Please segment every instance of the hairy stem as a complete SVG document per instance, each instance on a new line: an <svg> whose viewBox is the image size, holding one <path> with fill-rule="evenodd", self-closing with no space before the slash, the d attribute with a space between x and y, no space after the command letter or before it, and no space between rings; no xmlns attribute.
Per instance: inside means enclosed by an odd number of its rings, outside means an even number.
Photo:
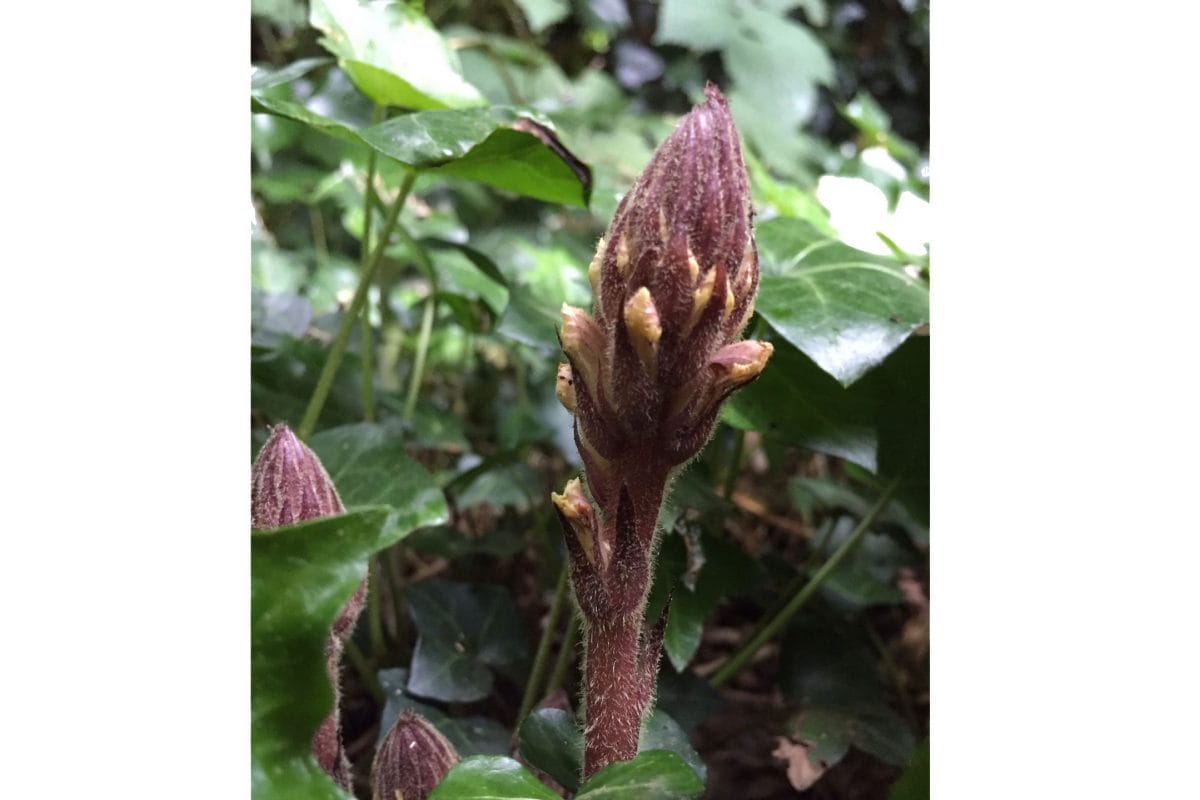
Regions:
<svg viewBox="0 0 1200 800"><path fill-rule="evenodd" d="M341 363L352 328L364 306L372 279L382 260L383 253L416 177L416 173L411 171L405 177L397 197L390 209L378 242L365 269L361 275L353 297L342 320L318 379L316 387L297 431L299 438L306 439L312 434L325 402L332 387L337 370Z"/></svg>
<svg viewBox="0 0 1200 800"><path fill-rule="evenodd" d="M777 634L806 603L851 551L879 516L899 486L902 479L896 478L887 487L851 534L812 577L768 623L738 649L734 654L712 677L709 684L714 688L719 688L729 681L754 655L763 645Z"/></svg>
<svg viewBox="0 0 1200 800"><path fill-rule="evenodd" d="M549 610L546 624L540 639L534 662L517 717L518 723L526 717L536 701L548 658L550 648L557 626L566 595L568 570L565 562L559 576L554 596Z"/></svg>
<svg viewBox="0 0 1200 800"><path fill-rule="evenodd" d="M590 621L585 632L585 740L584 779L588 778L609 763L634 759L637 753L642 711L642 690L638 660L642 623L641 613L618 616L611 619Z"/></svg>

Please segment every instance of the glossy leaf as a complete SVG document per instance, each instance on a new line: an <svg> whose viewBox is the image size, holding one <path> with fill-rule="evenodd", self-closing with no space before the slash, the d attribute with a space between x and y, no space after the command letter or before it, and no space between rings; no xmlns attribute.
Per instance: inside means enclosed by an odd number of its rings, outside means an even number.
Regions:
<svg viewBox="0 0 1200 800"><path fill-rule="evenodd" d="M349 142L360 142L357 131L342 122L312 111L303 105L294 101L261 95L252 95L251 100L251 112L272 114L300 122L330 136Z"/></svg>
<svg viewBox="0 0 1200 800"><path fill-rule="evenodd" d="M702 783L707 780L707 766L690 743L687 733L671 716L662 709L654 708L647 717L643 720L639 738L639 752L656 751L668 751L680 757L695 773Z"/></svg>
<svg viewBox="0 0 1200 800"><path fill-rule="evenodd" d="M929 518L930 432L930 345L928 337L913 337L902 345L878 370L882 386L879 416L879 473L884 476L903 476L903 481L896 495L918 520L927 523Z"/></svg>
<svg viewBox="0 0 1200 800"><path fill-rule="evenodd" d="M378 424L360 423L323 430L309 438L308 444L319 456L348 509L364 506L386 505L394 511L388 523L407 530L447 522L449 511L441 490L434 478L407 454L404 440L397 434Z"/></svg>
<svg viewBox="0 0 1200 800"><path fill-rule="evenodd" d="M320 43L339 59L339 63L362 92L378 104L416 109L463 108L481 105L486 101L463 77L456 54L424 15L409 4L402 2L367 2L363 0L311 0L310 23L325 34Z"/></svg>
<svg viewBox="0 0 1200 800"><path fill-rule="evenodd" d="M355 512L251 534L251 636L252 790L255 797L285 797L300 800L345 797L311 757L312 734L334 703L323 654L329 629L342 605L356 589L366 572L370 555L403 538L406 530L385 524L390 512L385 508L366 508Z"/></svg>
<svg viewBox="0 0 1200 800"><path fill-rule="evenodd" d="M702 539L704 559L693 589L689 589L685 582L680 581L675 586L668 622L664 635L664 651L677 672L684 670L698 649L705 624L722 597L744 590L754 579L759 566L739 548L723 540L706 535Z"/></svg>
<svg viewBox="0 0 1200 800"><path fill-rule="evenodd" d="M575 718L569 711L555 708L546 708L533 711L521 725L518 739L521 756L531 765L549 775L563 787L572 792L578 790L583 761L584 743Z"/></svg>
<svg viewBox="0 0 1200 800"><path fill-rule="evenodd" d="M704 792L704 784L689 765L675 753L659 750L641 753L631 761L612 763L598 771L583 785L575 796L576 800L608 798L615 800L625 800L636 797L640 800L672 800L695 797Z"/></svg>
<svg viewBox="0 0 1200 800"><path fill-rule="evenodd" d="M531 112L503 106L454 111L429 111L397 117L362 131L362 139L380 152L414 168L476 181L504 190L546 201L586 207L591 191L591 170L559 142L550 121Z"/></svg>
<svg viewBox="0 0 1200 800"><path fill-rule="evenodd" d="M454 767L429 796L429 800L559 800L558 796L552 792L518 762L511 758L500 756L474 756L465 759Z"/></svg>
<svg viewBox="0 0 1200 800"><path fill-rule="evenodd" d="M787 442L841 457L874 471L876 467L878 440L876 425L878 393L868 382L845 388L806 356L785 342L777 341L775 352L760 378L734 394L723 410L722 419L734 427L744 430L753 430L780 437ZM759 304L764 295L760 289Z"/></svg>
<svg viewBox="0 0 1200 800"><path fill-rule="evenodd" d="M277 69L260 65L255 66L251 78L251 88L253 92L259 92L277 85L287 83L303 76L317 67L332 63L332 59L320 57L302 59Z"/></svg>
<svg viewBox="0 0 1200 800"><path fill-rule="evenodd" d="M412 659L408 691L418 696L451 702L472 702L486 697L491 691L493 679L490 667L506 667L522 661L529 655L526 634L518 612L507 589L499 586L454 583L439 579L429 579L410 586L408 593L410 611L419 635Z"/></svg>
<svg viewBox="0 0 1200 800"><path fill-rule="evenodd" d="M907 273L897 261L859 251L825 235L800 220L778 218L761 223L757 229L760 257L764 263L756 309L779 333L843 385L849 386L878 364L905 341L914 331L929 320L929 291L926 282Z"/></svg>
<svg viewBox="0 0 1200 800"><path fill-rule="evenodd" d="M570 13L570 4L565 0L516 0L517 4L521 9L529 25L530 30L537 33L565 19Z"/></svg>

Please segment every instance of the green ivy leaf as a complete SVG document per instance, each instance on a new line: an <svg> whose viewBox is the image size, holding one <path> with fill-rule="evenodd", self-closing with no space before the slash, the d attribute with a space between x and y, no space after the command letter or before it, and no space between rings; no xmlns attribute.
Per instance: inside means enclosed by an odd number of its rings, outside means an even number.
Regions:
<svg viewBox="0 0 1200 800"><path fill-rule="evenodd" d="M429 796L429 800L559 800L558 796L552 792L514 759L502 756L472 756L455 765Z"/></svg>
<svg viewBox="0 0 1200 800"><path fill-rule="evenodd" d="M411 5L403 2L366 2L362 0L311 0L310 24L326 35L319 42L339 59L339 63L362 92L378 104L416 109L461 108L483 105L485 101L478 91L462 77L457 55L425 16Z"/></svg>
<svg viewBox="0 0 1200 800"><path fill-rule="evenodd" d="M781 684L786 695L800 704L803 710L789 724L789 736L810 745L810 756L829 765L837 763L852 745L890 764L904 764L915 744L912 729L886 704L887 693L880 679L873 652L863 639L850 629L815 614L802 614L790 626L781 651Z"/></svg>
<svg viewBox="0 0 1200 800"><path fill-rule="evenodd" d="M570 13L570 6L567 0L516 0L526 19L532 32L539 33L545 29L565 19Z"/></svg>
<svg viewBox="0 0 1200 800"><path fill-rule="evenodd" d="M895 350L920 326L929 321L929 292L927 282L906 273L902 265L893 260L859 251L833 239L800 220L777 218L758 225L757 238L764 265L756 306L758 313L786 338L844 386L851 385Z"/></svg>
<svg viewBox="0 0 1200 800"><path fill-rule="evenodd" d="M888 800L927 800L930 795L930 741L927 736L914 752L904 772L893 787Z"/></svg>
<svg viewBox="0 0 1200 800"><path fill-rule="evenodd" d="M354 512L251 534L251 592L252 792L255 797L285 797L300 800L346 797L317 765L311 754L312 735L334 700L326 671L324 648L329 629L340 608L357 587L366 572L370 555L402 539L408 531L386 524L391 511L386 508L366 508Z"/></svg>
<svg viewBox="0 0 1200 800"><path fill-rule="evenodd" d="M785 342L775 341L776 349L761 377L753 383L735 393L722 412L723 420L737 429L758 431L778 436L791 443L844 458L872 471L876 469L878 439L876 425L878 394L867 382L847 388L841 385L806 356ZM760 289L759 304L766 293Z"/></svg>
<svg viewBox="0 0 1200 800"><path fill-rule="evenodd" d="M526 634L516 607L507 589L501 586L454 583L439 579L429 579L411 586L408 591L410 611L419 635L412 659L408 691L418 696L451 702L471 702L482 699L490 693L494 681L490 667L508 667L524 660L528 653Z"/></svg>
<svg viewBox="0 0 1200 800"><path fill-rule="evenodd" d="M853 708L837 707L808 707L790 723L788 730L791 738L810 744L810 757L830 765L835 764L843 758L851 745L875 756L885 763L900 766L911 756L914 746L914 739L911 729L902 717L884 706Z"/></svg>
<svg viewBox="0 0 1200 800"><path fill-rule="evenodd" d="M583 785L575 796L576 800L608 798L623 800L636 797L640 800L677 800L696 796L704 791L704 785L693 769L679 756L671 752L656 750L641 753L631 761L612 763L597 772Z"/></svg>
<svg viewBox="0 0 1200 800"><path fill-rule="evenodd" d="M877 370L882 384L879 417L879 474L886 477L903 476L903 481L896 495L919 521L928 523L929 514L930 434L930 345L928 337L913 337L906 342Z"/></svg>
<svg viewBox="0 0 1200 800"><path fill-rule="evenodd" d="M662 0L654 44L673 44L699 51L718 49L724 46L732 36L734 17L730 2L695 2L691 0Z"/></svg>
<svg viewBox="0 0 1200 800"><path fill-rule="evenodd" d="M583 761L584 743L573 713L553 707L534 711L522 723L519 732L519 747L521 755L528 763L549 775L562 786L572 792L578 790Z"/></svg>
<svg viewBox="0 0 1200 800"><path fill-rule="evenodd" d="M389 506L393 512L388 524L407 530L448 522L449 511L441 490L433 476L408 456L402 438L381 425L369 423L360 423L323 430L312 436L308 443L321 460L348 509L366 506Z"/></svg>
<svg viewBox="0 0 1200 800"><path fill-rule="evenodd" d="M302 59L277 69L261 65L254 65L251 80L251 86L252 92L260 92L277 85L288 83L306 74L317 67L332 63L332 59L324 57Z"/></svg>
<svg viewBox="0 0 1200 800"><path fill-rule="evenodd" d="M642 723L639 738L639 752L666 751L677 755L692 769L703 785L707 779L707 767L703 760L690 743L687 733L671 716L661 709L655 707Z"/></svg>
<svg viewBox="0 0 1200 800"><path fill-rule="evenodd" d="M701 540L705 563L700 569L693 591L682 581L676 583L667 626L664 635L664 650L677 672L683 671L691 660L699 646L705 624L722 597L742 591L752 582L759 567L745 552L723 540L705 534Z"/></svg>
<svg viewBox="0 0 1200 800"><path fill-rule="evenodd" d="M429 111L397 117L361 131L363 140L384 154L414 168L476 181L504 190L546 201L587 207L591 189L591 170L557 140L552 122L534 112L502 106L453 111Z"/></svg>
<svg viewBox="0 0 1200 800"><path fill-rule="evenodd" d="M294 101L271 96L255 94L251 98L251 109L253 113L262 113L271 114L300 122L330 136L345 141L357 143L361 141L357 132L353 127L327 116L317 113Z"/></svg>

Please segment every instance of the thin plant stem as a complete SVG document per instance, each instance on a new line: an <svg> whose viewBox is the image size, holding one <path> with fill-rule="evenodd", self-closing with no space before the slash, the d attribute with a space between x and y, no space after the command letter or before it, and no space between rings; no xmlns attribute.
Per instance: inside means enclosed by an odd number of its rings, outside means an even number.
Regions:
<svg viewBox="0 0 1200 800"><path fill-rule="evenodd" d="M902 479L897 478L889 484L851 534L838 548L813 576L761 630L742 645L711 678L710 685L714 688L719 688L727 682L754 656L763 645L776 635L807 602L853 549L884 509L899 486Z"/></svg>
<svg viewBox="0 0 1200 800"><path fill-rule="evenodd" d="M830 524L817 540L804 565L779 594L775 601L767 609L746 636L746 640L752 640L771 622L777 612L783 608L789 598L802 589L808 578L808 574L822 552L836 525Z"/></svg>
<svg viewBox="0 0 1200 800"><path fill-rule="evenodd" d="M368 622L372 656L377 662L381 660L386 651L386 640L382 622L381 604L382 584L383 574L377 553L371 557L369 567L370 580L368 590Z"/></svg>
<svg viewBox="0 0 1200 800"><path fill-rule="evenodd" d="M382 706L386 700L386 695L369 661L358 646L352 639L348 639L345 644L345 654L352 665L359 674L369 692L378 704Z"/></svg>
<svg viewBox="0 0 1200 800"><path fill-rule="evenodd" d="M562 645L558 654L544 694L548 695L564 684L567 669L572 661L579 631L579 622L575 615L570 614Z"/></svg>
<svg viewBox="0 0 1200 800"><path fill-rule="evenodd" d="M412 419L424 372L428 348L435 316L438 289L435 268L425 249L411 235L404 226L397 226L397 233L413 252L414 256L430 281L429 295L426 299L418 338L416 351L402 418L407 421Z"/></svg>
<svg viewBox="0 0 1200 800"><path fill-rule="evenodd" d="M363 368L363 417L366 422L374 422L375 416L374 381L374 345L368 304L361 315L360 346ZM368 148L366 183L364 190L363 225L361 244L361 271L365 273L371 250L372 204L377 157L377 151L373 148ZM377 104L373 110L372 124L377 124L383 120L384 108Z"/></svg>
<svg viewBox="0 0 1200 800"><path fill-rule="evenodd" d="M382 553L387 567L390 583L392 590L392 596L396 626L394 633L395 642L403 642L407 627L407 616L404 590L403 559L402 546L398 543Z"/></svg>
<svg viewBox="0 0 1200 800"><path fill-rule="evenodd" d="M403 419L407 421L412 419L423 376L429 343L431 335L436 305L436 295L432 290L425 303L415 356L403 413Z"/></svg>
<svg viewBox="0 0 1200 800"><path fill-rule="evenodd" d="M560 571L555 593L548 614L547 621L539 642L534 662L517 717L518 721L523 720L536 702L548 659L549 652L557 627L558 620L567 594L567 565L565 561Z"/></svg>
<svg viewBox="0 0 1200 800"><path fill-rule="evenodd" d="M399 194L389 210L380 238L362 274L350 304L342 320L318 379L316 387L297 431L299 438L306 439L312 434L325 402L332 387L337 370L341 363L352 328L364 306L370 284L380 263L389 238L396 227L399 215L412 188L417 172L409 171L400 188Z"/></svg>
<svg viewBox="0 0 1200 800"><path fill-rule="evenodd" d="M727 468L723 490L723 495L727 500L731 498L733 493L740 470L740 464L743 454L746 436L746 431L738 430L736 434L734 449Z"/></svg>

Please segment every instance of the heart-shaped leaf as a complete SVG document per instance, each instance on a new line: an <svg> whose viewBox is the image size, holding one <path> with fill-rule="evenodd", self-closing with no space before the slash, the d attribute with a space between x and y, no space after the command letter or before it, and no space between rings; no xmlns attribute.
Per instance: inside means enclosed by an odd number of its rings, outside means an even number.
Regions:
<svg viewBox="0 0 1200 800"><path fill-rule="evenodd" d="M591 170L558 141L553 124L546 118L533 112L502 106L451 111L428 111L396 117L361 131L362 139L380 152L412 167L476 181L504 190L547 201L587 207L591 189Z"/></svg>
<svg viewBox="0 0 1200 800"><path fill-rule="evenodd" d="M677 800L696 796L704 791L704 784L690 766L675 753L659 750L641 753L631 761L612 763L597 772L583 785L575 796L576 800L608 798L619 800L634 798L641 800Z"/></svg>
<svg viewBox="0 0 1200 800"><path fill-rule="evenodd" d="M461 108L483 105L485 101L478 91L462 77L457 55L424 15L410 4L403 2L368 2L364 0L311 0L310 23L325 34L320 43L339 59L339 63L360 90L378 104L416 109Z"/></svg>
<svg viewBox="0 0 1200 800"><path fill-rule="evenodd" d="M582 766L584 747L583 739L573 714L565 710L554 708L534 710L522 723L519 733L519 747L521 755L528 763L549 775L563 787L573 792L578 789Z"/></svg>
<svg viewBox="0 0 1200 800"><path fill-rule="evenodd" d="M389 523L406 530L447 522L449 511L442 492L432 475L407 455L404 439L381 424L361 423L327 429L312 435L308 444L318 455L348 509L366 506L389 506L394 512Z"/></svg>
<svg viewBox="0 0 1200 800"><path fill-rule="evenodd" d="M429 796L429 800L561 800L552 792L518 762L511 758L500 756L472 756L455 765Z"/></svg>
<svg viewBox="0 0 1200 800"><path fill-rule="evenodd" d="M507 589L499 586L454 583L439 579L429 579L410 586L408 593L410 611L419 635L411 664L408 691L415 695L451 702L472 702L486 697L491 691L493 679L490 667L507 667L521 662L529 655L526 634L516 607Z"/></svg>
<svg viewBox="0 0 1200 800"><path fill-rule="evenodd" d="M900 262L859 251L831 238L801 220L778 218L759 224L756 235L764 268L756 304L757 312L790 342L843 385L848 387L881 362L923 324L929 322L929 289L925 281L908 273Z"/></svg>
<svg viewBox="0 0 1200 800"><path fill-rule="evenodd" d="M332 706L333 697L326 671L324 649L333 619L365 575L370 555L401 539L408 531L388 524L389 508L366 508L353 512L251 534L251 593L252 791L254 796L321 800L344 796L318 766L311 754L313 732Z"/></svg>

